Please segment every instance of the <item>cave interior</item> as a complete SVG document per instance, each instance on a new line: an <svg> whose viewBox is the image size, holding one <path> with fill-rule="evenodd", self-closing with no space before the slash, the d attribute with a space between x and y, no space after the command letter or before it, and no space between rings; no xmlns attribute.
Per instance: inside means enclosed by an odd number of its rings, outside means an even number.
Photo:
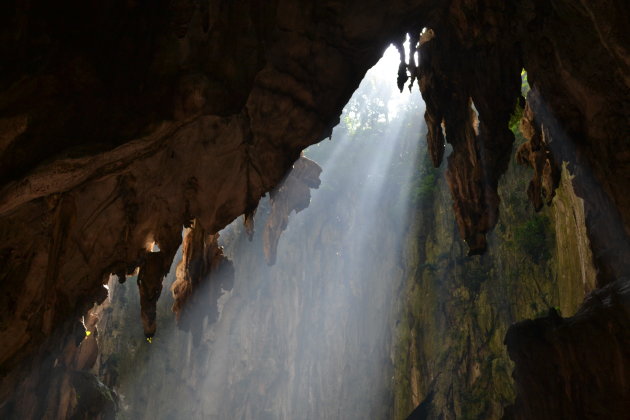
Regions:
<svg viewBox="0 0 630 420"><path fill-rule="evenodd" d="M271 0L146 0L86 1L6 0L0 10L0 419L210 418L625 419L630 413L630 11L625 1L467 0ZM318 342L336 346L327 355L318 350ZM390 66L372 78L387 57Z"/></svg>

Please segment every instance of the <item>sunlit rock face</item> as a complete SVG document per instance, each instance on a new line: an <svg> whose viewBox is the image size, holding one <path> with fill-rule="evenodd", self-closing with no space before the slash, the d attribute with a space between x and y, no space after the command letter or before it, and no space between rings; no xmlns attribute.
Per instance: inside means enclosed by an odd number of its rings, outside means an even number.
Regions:
<svg viewBox="0 0 630 420"><path fill-rule="evenodd" d="M531 167L534 171L534 175L528 186L527 191L528 197L537 212L541 210L544 204L551 205L555 192L559 184L560 173L559 166L549 148L549 142L545 136L545 132L536 122L531 108L527 102L519 128L528 141L519 146L516 155L518 163Z"/></svg>
<svg viewBox="0 0 630 420"><path fill-rule="evenodd" d="M459 229L473 253L484 251L486 233L496 224L498 203L496 185L506 166L512 139L505 125L518 95L517 78L524 66L541 99L530 101L539 121L549 131L557 161L570 160L577 194L585 198L586 217L601 286L628 273L630 196L627 192L630 156L623 140L630 131L628 115L628 10L620 0L594 5L571 2L524 1L514 5L499 1L297 2L185 2L83 4L15 1L1 5L0 52L4 60L0 71L0 207L1 351L0 414L10 413L23 418L41 417L46 410L56 411L56 401L33 391L42 385L29 373L34 366L43 378L53 367L72 368L58 356L77 332L77 320L106 295L102 286L111 272L123 277L137 269L151 271L149 295L155 293L181 242L181 229L194 219L211 235L241 214L252 212L261 196L276 186L305 147L325 137L366 70L374 64L388 43L429 26L436 35L420 48L432 62L417 76L428 104L427 120L436 134L443 119L446 139L453 147L448 173ZM480 115L478 132L471 126L470 97ZM433 156L441 156L438 134L432 140ZM160 257L149 256L152 242L159 244ZM153 329L151 314L147 315L147 332Z"/></svg>

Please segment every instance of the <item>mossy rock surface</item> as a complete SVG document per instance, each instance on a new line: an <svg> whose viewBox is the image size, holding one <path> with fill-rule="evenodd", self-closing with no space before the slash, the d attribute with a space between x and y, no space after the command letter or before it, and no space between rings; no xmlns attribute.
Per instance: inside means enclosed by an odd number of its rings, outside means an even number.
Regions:
<svg viewBox="0 0 630 420"><path fill-rule="evenodd" d="M527 201L526 193L531 173L529 169L516 165L513 158L507 172L500 182L499 193L502 198L499 223L488 236L489 246L485 256L466 257L467 247L459 237L452 211L452 202L444 177L445 167L439 168L435 177L429 168L419 169L417 192L425 200L417 205L417 213L407 236L407 253L406 282L395 349L394 404L394 419L404 419L430 395L432 400L424 406L430 418L461 419L501 419L504 407L515 399L515 391L511 375L513 367L503 342L508 327L515 322L545 314L552 308L560 308L565 316L571 316L593 285L587 282L592 269L583 225L583 208L572 190L568 171L563 171L563 180L552 206L536 213ZM436 181L429 189L428 174ZM525 140L517 134L516 147Z"/></svg>

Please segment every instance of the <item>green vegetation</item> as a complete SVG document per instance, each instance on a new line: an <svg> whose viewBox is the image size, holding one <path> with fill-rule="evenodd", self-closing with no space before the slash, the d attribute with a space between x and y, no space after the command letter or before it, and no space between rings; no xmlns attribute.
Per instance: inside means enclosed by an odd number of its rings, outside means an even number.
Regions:
<svg viewBox="0 0 630 420"><path fill-rule="evenodd" d="M424 156L420 169L413 180L412 199L413 203L430 204L431 199L436 191L440 174L439 168L434 168L429 157L428 152Z"/></svg>
<svg viewBox="0 0 630 420"><path fill-rule="evenodd" d="M521 92L524 97L526 97L531 88L528 82L528 77L527 73L524 68L523 70L522 68L521 77L522 81L521 86Z"/></svg>
<svg viewBox="0 0 630 420"><path fill-rule="evenodd" d="M509 124L510 129L517 138L522 135L519 128L523 113L523 108L517 100L517 102L514 111L510 119Z"/></svg>
<svg viewBox="0 0 630 420"><path fill-rule="evenodd" d="M516 139L516 144L519 145L524 142L525 139L520 131L520 122L522 118L524 109L521 104L522 98L516 101L515 108L509 122L509 128L513 133ZM527 76L527 72L523 69L521 73L521 78L522 82L521 87L521 94L525 99L530 89Z"/></svg>
<svg viewBox="0 0 630 420"><path fill-rule="evenodd" d="M526 190L532 171L515 163L514 157L498 188L501 199L498 225L488 236L488 252L482 256L468 257L466 245L461 241L452 210L452 201L444 176L444 168L434 169L425 155L414 178L411 191L416 202L416 213L409 230L405 260L407 279L401 295L401 311L397 328L394 364L394 419L404 419L430 392L435 393L428 418L447 418L492 420L501 418L504 407L514 401L515 393L512 377L513 365L507 354L503 341L508 327L515 322L547 314L550 307L560 307L563 297L558 290L558 274L554 208L545 208L541 214L535 214L527 200ZM523 108L517 104L509 125L520 144L524 141L519 129ZM569 283L564 290L581 288L581 284Z"/></svg>
<svg viewBox="0 0 630 420"><path fill-rule="evenodd" d="M551 229L551 223L548 217L544 215L537 214L525 222L517 226L514 237L515 242L518 248L528 256L536 263L547 260L551 257L551 249L553 242L553 235Z"/></svg>
<svg viewBox="0 0 630 420"><path fill-rule="evenodd" d="M387 105L391 97L391 91L384 80L378 79L367 79L362 82L366 85L360 90L363 92L358 98L355 94L347 104L343 111L342 123L341 127L344 127L351 136L360 133L383 134L390 120L389 110Z"/></svg>
<svg viewBox="0 0 630 420"><path fill-rule="evenodd" d="M421 202L428 198L432 195L436 188L437 179L436 178L436 174L432 172L428 172L423 174L419 179L418 185L416 187L414 191L414 197L416 200Z"/></svg>

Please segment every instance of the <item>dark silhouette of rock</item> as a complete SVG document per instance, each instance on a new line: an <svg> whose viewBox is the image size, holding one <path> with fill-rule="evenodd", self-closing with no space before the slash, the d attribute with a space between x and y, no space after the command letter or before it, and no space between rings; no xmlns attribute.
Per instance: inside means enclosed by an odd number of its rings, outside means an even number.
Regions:
<svg viewBox="0 0 630 420"><path fill-rule="evenodd" d="M562 318L553 308L546 317L520 322L509 328L505 341L510 357L517 363L514 373L518 394L515 404L508 410L505 419L623 419L628 418L630 407L630 387L628 383L630 372L630 289L626 280L620 280L593 292L588 296L580 309L572 318Z"/></svg>
<svg viewBox="0 0 630 420"><path fill-rule="evenodd" d="M272 265L275 263L278 242L282 233L286 228L289 221L289 216L292 211L299 212L309 206L311 197L310 190L318 188L320 184L319 176L322 170L317 163L303 156L301 156L294 164L284 180L271 194L271 213L268 219L263 232L263 240L264 252L267 264Z"/></svg>

